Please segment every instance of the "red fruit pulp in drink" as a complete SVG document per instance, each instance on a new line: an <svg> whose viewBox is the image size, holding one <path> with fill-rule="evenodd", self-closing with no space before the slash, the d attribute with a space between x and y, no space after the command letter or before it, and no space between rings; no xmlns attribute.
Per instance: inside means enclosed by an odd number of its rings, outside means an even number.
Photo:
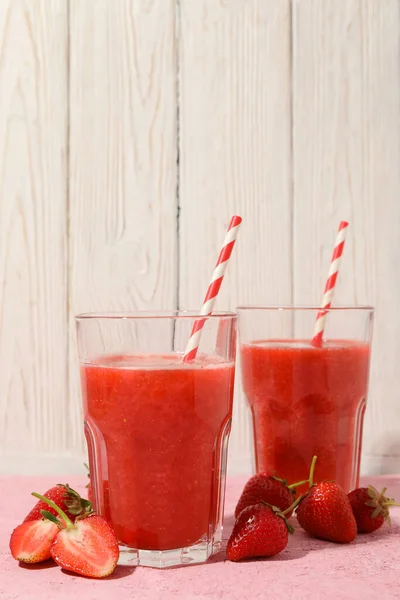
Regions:
<svg viewBox="0 0 400 600"><path fill-rule="evenodd" d="M183 364L180 356L106 356L82 365L82 375L86 431L92 472L95 482L93 493L96 507L111 523L121 544L137 549L164 550L189 546L211 536L220 517L223 496L225 450L231 422L234 374L234 364L217 358L201 356L190 364Z"/></svg>
<svg viewBox="0 0 400 600"><path fill-rule="evenodd" d="M244 344L241 348L241 359L244 390L252 412L255 444L256 470L278 474L293 483L307 478L313 454L318 457L313 481L336 480L347 492L358 485L362 430L367 390L370 350L369 344L348 340L335 340L324 343L323 347L315 348L308 342L300 340L269 340Z"/></svg>

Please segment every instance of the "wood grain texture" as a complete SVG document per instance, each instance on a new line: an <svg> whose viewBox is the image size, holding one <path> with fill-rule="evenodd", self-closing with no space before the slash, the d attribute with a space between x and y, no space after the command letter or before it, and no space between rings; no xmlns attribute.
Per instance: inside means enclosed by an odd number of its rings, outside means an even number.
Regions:
<svg viewBox="0 0 400 600"><path fill-rule="evenodd" d="M234 308L239 303L291 303L291 189L290 2L270 0L180 0L180 32L179 72L180 144L180 269L179 302L182 308L200 307L231 215L237 213L243 217L241 232L218 299L216 309ZM231 447L230 465L236 470L247 469L251 443L248 416L238 379Z"/></svg>
<svg viewBox="0 0 400 600"><path fill-rule="evenodd" d="M400 65L400 6L398 0L323 0L293 0L293 63L294 251L294 301L301 304L319 302L330 258L336 227L341 219L348 219L351 225L342 263L339 282L335 295L334 304L376 304L376 315L371 384L364 436L365 468L376 470L393 469L393 457L397 457L397 471L400 467L400 414L397 408L397 390L400 384L400 375L395 363L400 350L400 322L398 316L400 246L398 242L400 234L399 200L400 182L398 166L400 157Z"/></svg>
<svg viewBox="0 0 400 600"><path fill-rule="evenodd" d="M172 308L176 306L177 282L176 233L176 89L174 0L98 0L92 2L70 1L71 71L70 130L70 286L71 345L70 360L71 403L71 446L76 447L82 437L80 400L73 315L79 312Z"/></svg>
<svg viewBox="0 0 400 600"><path fill-rule="evenodd" d="M0 469L11 460L23 461L26 456L48 454L58 455L67 452L67 422L66 418L67 380L66 375L67 345L66 268L67 263L66 216L67 74L67 0L3 0L0 4L0 397Z"/></svg>

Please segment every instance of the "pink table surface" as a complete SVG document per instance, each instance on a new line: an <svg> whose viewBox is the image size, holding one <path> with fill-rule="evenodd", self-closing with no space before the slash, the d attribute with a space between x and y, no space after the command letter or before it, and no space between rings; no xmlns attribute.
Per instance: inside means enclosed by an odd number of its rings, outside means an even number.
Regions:
<svg viewBox="0 0 400 600"><path fill-rule="evenodd" d="M285 551L273 559L259 560L243 563L226 562L223 551L205 564L164 570L146 568L118 567L112 576L105 580L91 580L65 573L50 561L34 567L23 567L11 558L8 547L9 537L12 530L23 518L32 504L31 491L43 492L57 482L52 478L1 476L0 482L2 492L0 496L0 600L43 599L69 600L73 599L96 600L115 598L120 600L137 598L141 600L199 600L222 599L236 600L315 599L360 599L384 597L388 599L400 598L400 508L392 509L392 527L386 526L371 535L358 536L355 542L349 545L338 545L311 539L298 528ZM243 479L228 480L225 525L225 539L229 536L233 523L233 509L244 483ZM400 500L400 476L392 477L368 478L368 482L380 487L388 485L388 494ZM82 492L86 482L84 478L59 478Z"/></svg>

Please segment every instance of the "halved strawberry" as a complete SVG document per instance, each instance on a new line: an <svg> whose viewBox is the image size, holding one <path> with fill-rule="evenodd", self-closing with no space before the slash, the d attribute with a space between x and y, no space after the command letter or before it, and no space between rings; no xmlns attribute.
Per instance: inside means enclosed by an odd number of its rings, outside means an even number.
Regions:
<svg viewBox="0 0 400 600"><path fill-rule="evenodd" d="M119 548L114 532L111 527L103 517L94 514L83 519L76 521L74 525L61 530L57 535L51 547L51 556L60 567L88 577L101 578L108 576L114 571L119 557Z"/></svg>
<svg viewBox="0 0 400 600"><path fill-rule="evenodd" d="M15 528L11 536L9 545L13 558L22 562L29 563L36 563L44 561L51 558L51 547L52 543L59 531L58 525L46 519L42 519L25 522Z"/></svg>
<svg viewBox="0 0 400 600"><path fill-rule="evenodd" d="M67 484L59 484L49 489L43 496L51 500L65 512L68 517L72 520L81 515L90 513L92 509L92 505L90 501L83 498ZM41 510L46 510L55 516L57 515L56 511L52 508L47 506L45 502L39 500L29 513L25 518L23 522L37 520L42 518Z"/></svg>
<svg viewBox="0 0 400 600"><path fill-rule="evenodd" d="M87 577L102 578L111 574L115 569L119 556L119 547L114 531L104 518L95 514L76 518L74 524L54 502L34 492L34 495L56 511L61 520L46 510L42 511L42 515L52 521L60 529L51 545L50 554L57 564L66 570L74 572Z"/></svg>

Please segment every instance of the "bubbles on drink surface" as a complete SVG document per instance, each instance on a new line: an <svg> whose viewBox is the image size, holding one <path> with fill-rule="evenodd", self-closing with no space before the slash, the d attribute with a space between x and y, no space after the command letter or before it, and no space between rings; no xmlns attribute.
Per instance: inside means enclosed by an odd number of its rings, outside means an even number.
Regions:
<svg viewBox="0 0 400 600"><path fill-rule="evenodd" d="M216 355L198 354L196 358L190 363L183 363L183 353L170 354L155 355L116 354L95 357L82 363L85 367L96 366L101 366L106 368L130 370L177 370L210 369L233 366L233 361L224 358Z"/></svg>

